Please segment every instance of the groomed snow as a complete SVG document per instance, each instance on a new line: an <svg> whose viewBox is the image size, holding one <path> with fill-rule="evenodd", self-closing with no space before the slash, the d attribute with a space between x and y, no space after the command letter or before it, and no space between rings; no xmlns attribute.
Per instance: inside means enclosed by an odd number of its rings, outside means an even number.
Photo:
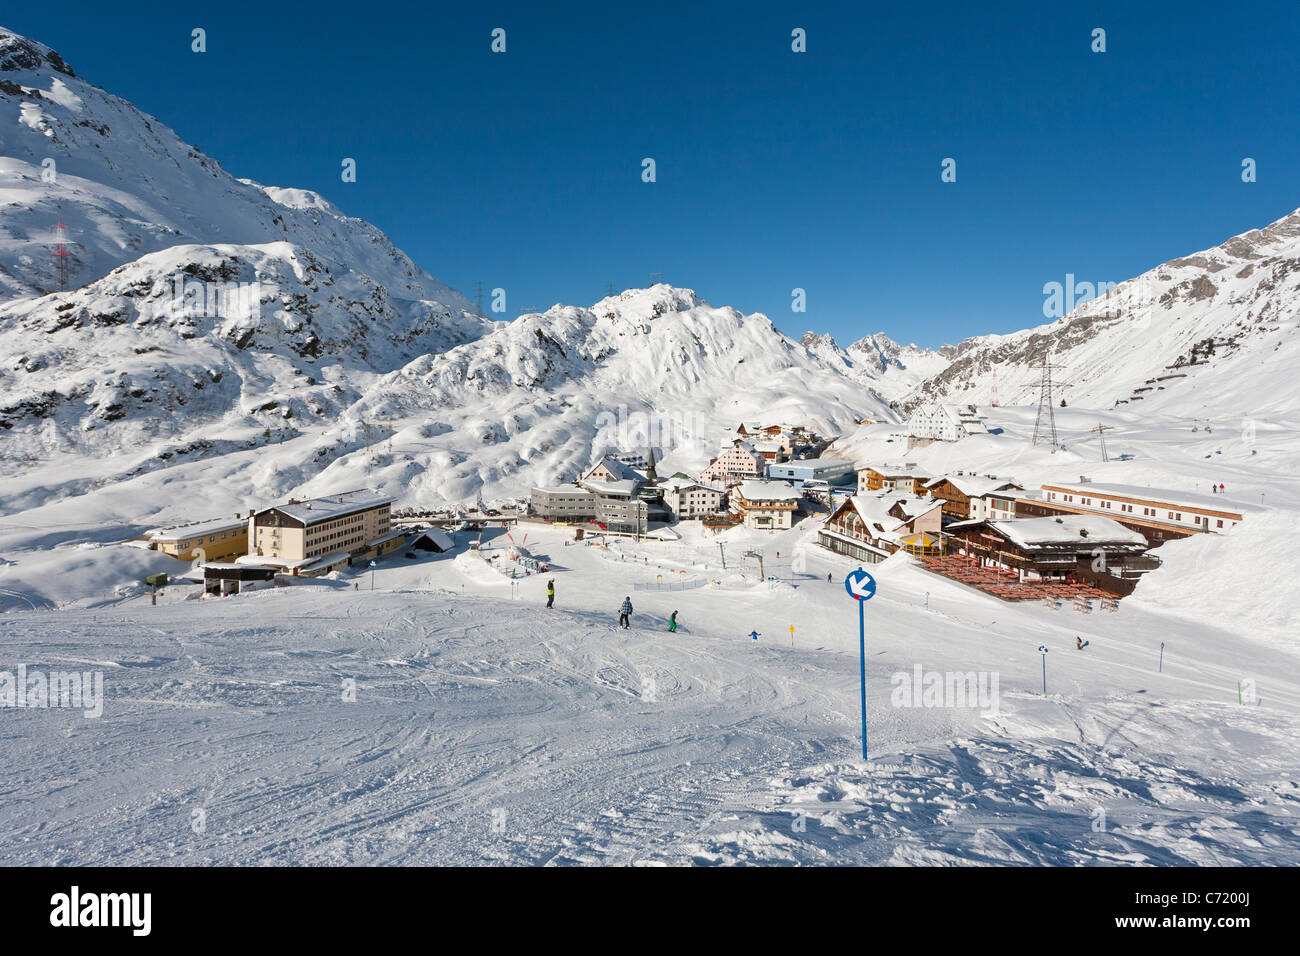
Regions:
<svg viewBox="0 0 1300 956"><path fill-rule="evenodd" d="M271 863L644 864L812 863L1295 864L1298 851L1300 691L1293 651L1253 643L1211 622L1181 623L1126 602L1115 615L1002 604L895 559L873 568L880 590L867 607L869 764L859 759L856 609L841 581L852 564L800 543L808 532L728 532L723 572L714 539L692 534L677 543L621 542L610 549L567 543L562 529L527 526L528 547L554 570L511 583L459 544L457 556L381 560L373 593L367 573L199 602L172 587L157 608L144 597L110 608L0 615L0 647L7 665L103 671L107 701L98 720L71 710L6 710L3 754L12 798L0 805L0 851L9 863ZM999 711L892 706L893 676L916 669L998 672ZM719 584L677 591L636 589L684 571ZM626 593L636 606L630 633L614 629L614 612ZM762 547L773 582L759 582L746 548ZM1237 704L1237 681L1256 679L1258 703ZM1049 695L1041 695L1039 643L1049 647ZM556 579L557 609L543 608L546 579ZM356 681L356 702L343 702L347 680ZM192 829L195 810L206 813L204 833ZM488 533L488 549L510 541ZM665 630L674 609L682 629Z"/></svg>

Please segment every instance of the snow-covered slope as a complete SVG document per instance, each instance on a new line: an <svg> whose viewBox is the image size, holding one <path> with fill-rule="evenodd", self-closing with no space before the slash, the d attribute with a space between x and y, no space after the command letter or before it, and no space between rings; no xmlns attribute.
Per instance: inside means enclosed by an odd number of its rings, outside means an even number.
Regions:
<svg viewBox="0 0 1300 956"><path fill-rule="evenodd" d="M1300 405L1300 381L1293 373L1300 349L1300 209L1262 229L1253 230L1212 249L1165 263L1084 303L1055 322L1009 335L971 338L954 347L949 365L907 396L906 404L935 400L989 403L993 370L997 370L1001 404L1036 403L1043 354L1053 349L1060 395L1071 404L1103 408L1130 406L1145 414L1157 413L1192 418L1219 415L1258 419L1295 419Z"/></svg>
<svg viewBox="0 0 1300 956"><path fill-rule="evenodd" d="M102 674L102 717L72 709L7 709L0 749L9 784L25 796L0 802L0 852L11 865L512 864L1291 865L1300 860L1296 829L1300 710L1295 650L1242 635L1227 615L1178 622L1126 600L1115 615L1006 604L924 571L902 555L872 568L880 587L869 607L866 707L870 762L861 760L857 608L840 583L854 562L807 544L809 532L726 532L726 571L713 538L573 547L565 529L528 526L530 550L553 561L554 573L510 582L459 536L454 557L380 558L374 577L363 568L234 597L198 600L193 586L168 587L156 608L138 583L120 604L0 614L0 653L38 673L72 670ZM945 680L977 678L997 690L981 703L898 697L918 669ZM652 589L666 567L719 585L669 592ZM625 593L633 596L632 630L617 630L612 615ZM557 606L545 610L545 586L555 577ZM764 582L748 549L766 553ZM1039 644L1050 649L1044 693Z"/></svg>

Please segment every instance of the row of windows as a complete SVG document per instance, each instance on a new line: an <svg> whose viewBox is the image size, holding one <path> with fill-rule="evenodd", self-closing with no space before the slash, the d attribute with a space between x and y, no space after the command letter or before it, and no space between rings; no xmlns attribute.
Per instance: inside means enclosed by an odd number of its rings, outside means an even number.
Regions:
<svg viewBox="0 0 1300 956"><path fill-rule="evenodd" d="M1181 522L1183 518L1183 513L1171 510L1166 512L1166 520ZM1154 518L1158 517L1157 508L1143 507L1142 512L1143 516ZM1209 526L1209 517L1193 515L1193 524ZM1113 510L1113 503L1108 500L1101 500L1096 506L1109 510ZM1134 506L1126 503L1120 503L1120 510L1125 513L1134 513ZM1086 506L1094 505L1092 498L1080 496L1079 504ZM1065 493L1061 498L1066 502L1074 502L1074 496ZM1216 528L1224 528L1223 519L1216 519ZM1049 491L1048 498L1055 499L1057 493Z"/></svg>
<svg viewBox="0 0 1300 956"><path fill-rule="evenodd" d="M225 540L243 535L246 535L246 531L235 531L223 532L219 534L208 536L207 543L214 543L220 540ZM179 542L175 545L180 549L187 549L196 546L200 546L204 543L202 537Z"/></svg>

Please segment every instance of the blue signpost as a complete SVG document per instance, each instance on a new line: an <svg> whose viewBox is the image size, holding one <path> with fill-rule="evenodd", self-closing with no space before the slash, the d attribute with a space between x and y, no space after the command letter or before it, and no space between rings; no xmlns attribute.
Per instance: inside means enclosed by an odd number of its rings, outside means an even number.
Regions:
<svg viewBox="0 0 1300 956"><path fill-rule="evenodd" d="M1045 696L1047 692L1046 687L1046 656L1048 652L1048 648L1044 645L1039 645L1037 649L1042 656L1043 693Z"/></svg>
<svg viewBox="0 0 1300 956"><path fill-rule="evenodd" d="M1165 643L1163 640L1160 645L1159 668L1159 672L1163 673L1162 672L1163 668L1163 651L1165 647Z"/></svg>
<svg viewBox="0 0 1300 956"><path fill-rule="evenodd" d="M375 590L374 589L374 580L376 563L373 559L369 563L369 567L372 573L371 591Z"/></svg>
<svg viewBox="0 0 1300 956"><path fill-rule="evenodd" d="M861 711L863 750L863 760L868 760L867 749L865 666L865 628L864 603L876 594L876 583L873 577L863 569L860 568L849 573L844 583L848 594L858 602L859 612Z"/></svg>

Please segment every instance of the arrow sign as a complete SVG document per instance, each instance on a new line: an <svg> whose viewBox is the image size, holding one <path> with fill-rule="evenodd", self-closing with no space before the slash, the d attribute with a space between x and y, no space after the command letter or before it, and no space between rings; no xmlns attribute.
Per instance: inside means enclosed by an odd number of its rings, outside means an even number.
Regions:
<svg viewBox="0 0 1300 956"><path fill-rule="evenodd" d="M845 580L845 587L850 596L860 601L868 600L876 594L876 583L873 577L863 569L859 568L848 575Z"/></svg>
<svg viewBox="0 0 1300 956"><path fill-rule="evenodd" d="M860 568L849 573L845 580L845 586L849 595L857 601L859 610L860 676L861 696L861 715L863 746L863 762L868 760L868 751L866 721L865 647L865 621L864 612L865 602L876 594L876 583L873 577L864 570Z"/></svg>

